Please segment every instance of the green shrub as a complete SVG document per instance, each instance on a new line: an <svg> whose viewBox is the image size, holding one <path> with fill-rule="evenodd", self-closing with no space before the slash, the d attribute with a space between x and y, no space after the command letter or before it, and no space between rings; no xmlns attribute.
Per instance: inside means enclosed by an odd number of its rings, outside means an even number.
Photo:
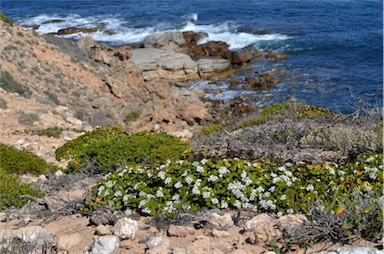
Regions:
<svg viewBox="0 0 384 254"><path fill-rule="evenodd" d="M202 134L206 135L210 135L212 133L219 132L224 128L223 125L219 124L209 124L211 125L204 126L201 131Z"/></svg>
<svg viewBox="0 0 384 254"><path fill-rule="evenodd" d="M39 115L35 113L29 112L22 112L18 119L19 123L26 125L32 125L34 122L39 120Z"/></svg>
<svg viewBox="0 0 384 254"><path fill-rule="evenodd" d="M314 202L324 200L338 200L350 196L353 190L372 193L375 198L381 197L383 177L383 154L378 155L360 156L355 162L347 164L325 163L321 165L313 165L302 163L279 163L263 160L250 162L242 159L222 159L215 162L211 160L204 159L200 161L191 162L187 160L169 161L158 167L127 166L104 178L92 189L92 194L86 198L86 213L100 206L108 205L116 209L134 209L140 212L153 215L160 214L170 215L179 210L196 211L203 208L215 209L236 208L247 208L255 211L274 212L281 215L289 213L300 212L307 213Z"/></svg>
<svg viewBox="0 0 384 254"><path fill-rule="evenodd" d="M1 71L0 74L0 87L4 89L6 91L12 93L17 93L21 95L23 95L28 91L20 85L17 81L15 81L13 77L9 72L5 71Z"/></svg>
<svg viewBox="0 0 384 254"><path fill-rule="evenodd" d="M45 136L50 137L59 138L62 133L64 129L59 127L49 127L51 128L40 129L32 130L28 130L24 131L28 134L31 134L41 136Z"/></svg>
<svg viewBox="0 0 384 254"><path fill-rule="evenodd" d="M305 104L287 103L282 103L280 104L273 104L266 107L257 115L248 117L232 126L230 129L231 131L255 125L260 125L266 122L267 120L276 119L294 118L301 119L332 115L333 117L333 113L328 109Z"/></svg>
<svg viewBox="0 0 384 254"><path fill-rule="evenodd" d="M13 24L13 21L3 13L1 11L0 14L0 20L8 24Z"/></svg>
<svg viewBox="0 0 384 254"><path fill-rule="evenodd" d="M119 127L113 128L101 128L88 132L74 140L68 142L56 150L56 159L58 160L70 158L71 160L69 169L79 169L83 165L91 162L99 165L99 170L105 172L110 172L116 170L119 164L126 163L130 164L143 163L149 163L156 164L169 158L174 159L178 159L186 154L190 151L190 147L187 142L183 142L178 138L164 133L154 134L144 132L128 135Z"/></svg>
<svg viewBox="0 0 384 254"><path fill-rule="evenodd" d="M45 174L49 171L53 171L57 169L55 165L47 163L47 162L38 156L31 152L24 150L20 151L13 147L5 144L0 144L0 165L2 170L6 173L11 173L20 174L29 173L35 175Z"/></svg>
<svg viewBox="0 0 384 254"><path fill-rule="evenodd" d="M132 122L138 119L140 116L142 112L142 110L140 109L136 110L135 110L130 113L125 117L124 122L128 123L131 122Z"/></svg>
<svg viewBox="0 0 384 254"><path fill-rule="evenodd" d="M18 176L14 174L7 174L0 171L0 210L13 206L18 207L22 207L29 199L24 199L19 196L24 195L28 195L38 197L43 197L43 193L39 190L33 188L28 184L22 183Z"/></svg>

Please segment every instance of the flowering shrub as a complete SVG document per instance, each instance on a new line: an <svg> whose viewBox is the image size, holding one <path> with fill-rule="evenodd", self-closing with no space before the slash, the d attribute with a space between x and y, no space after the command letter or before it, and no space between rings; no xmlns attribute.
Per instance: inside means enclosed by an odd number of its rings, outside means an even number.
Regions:
<svg viewBox="0 0 384 254"><path fill-rule="evenodd" d="M176 211L181 209L193 212L201 208L245 208L254 210L269 211L275 212L279 215L297 212L307 212L311 203L317 200L336 200L349 194L354 190L373 193L377 196L381 195L383 176L382 155L366 155L357 157L356 162L347 164L325 163L321 165L310 165L303 163L279 163L263 160L250 162L243 159L222 159L215 162L208 159L191 162L187 160L172 161L167 160L165 164L155 168L138 166L121 168L116 172L105 177L92 189L91 195L86 198L86 212L103 205L108 205L116 209L123 209L132 208L140 212L152 215L161 214L171 215Z"/></svg>

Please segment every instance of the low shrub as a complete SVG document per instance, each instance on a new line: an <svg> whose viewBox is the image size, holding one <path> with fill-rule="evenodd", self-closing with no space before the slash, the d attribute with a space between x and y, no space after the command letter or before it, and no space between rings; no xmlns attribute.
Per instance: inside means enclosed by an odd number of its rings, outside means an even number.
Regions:
<svg viewBox="0 0 384 254"><path fill-rule="evenodd" d="M213 133L222 131L224 127L222 126L224 125L218 124L209 124L211 125L204 126L201 131L201 133L205 135L209 135Z"/></svg>
<svg viewBox="0 0 384 254"><path fill-rule="evenodd" d="M313 165L302 163L278 163L267 160L249 161L242 159L224 159L216 160L204 159L192 162L187 160L169 161L158 167L127 166L121 168L116 172L105 177L92 189L91 195L86 198L86 207L84 211L88 212L98 207L107 205L116 209L134 209L142 213L151 215L164 214L171 216L175 211L184 210L193 212L203 208L215 209L214 208L224 209L229 207L239 209L244 208L251 209L255 211L274 212L280 215L297 212L309 212L311 204L318 200L339 200L349 196L353 190L373 193L375 197L379 197L382 191L383 173L383 155L360 155L355 162L346 164L326 163L319 165Z"/></svg>
<svg viewBox="0 0 384 254"><path fill-rule="evenodd" d="M28 195L38 197L43 197L43 193L39 190L33 188L28 184L22 183L18 176L14 174L5 174L0 168L0 210L13 206L17 207L21 207L27 203L28 199L21 198L21 195Z"/></svg>
<svg viewBox="0 0 384 254"><path fill-rule="evenodd" d="M282 103L280 104L273 104L266 107L257 115L248 117L230 127L229 130L232 131L243 128L255 125L259 125L264 123L268 120L275 119L279 119L292 118L303 119L324 116L333 116L334 114L329 109L316 107L316 106L306 104L286 103Z"/></svg>
<svg viewBox="0 0 384 254"><path fill-rule="evenodd" d="M17 93L21 95L24 95L27 91L27 89L26 89L18 83L8 71L1 71L0 74L0 87L4 89L6 91L12 93Z"/></svg>
<svg viewBox="0 0 384 254"><path fill-rule="evenodd" d="M11 173L20 174L29 173L34 175L38 175L47 173L47 172L56 170L57 168L55 165L48 163L43 159L31 152L24 150L18 150L11 146L4 144L0 144L0 166L2 170L6 173Z"/></svg>
<svg viewBox="0 0 384 254"><path fill-rule="evenodd" d="M144 132L128 135L118 126L113 128L100 128L85 134L75 139L68 142L56 150L56 159L59 160L68 158L71 160L69 164L69 170L77 170L87 163L94 163L99 165L98 168L101 172L111 172L117 169L119 165L123 163L133 164L142 163L155 164L170 158L175 160L187 155L190 150L189 143L181 141L179 138L163 133L155 134Z"/></svg>
<svg viewBox="0 0 384 254"><path fill-rule="evenodd" d="M39 120L39 115L37 113L27 112L22 112L18 119L19 123L26 125L32 125L34 122Z"/></svg>
<svg viewBox="0 0 384 254"><path fill-rule="evenodd" d="M41 136L45 136L50 137L59 138L62 133L64 129L60 127L49 127L51 128L40 129L28 130L24 131L28 134L31 134Z"/></svg>
<svg viewBox="0 0 384 254"><path fill-rule="evenodd" d="M140 109L136 110L135 110L131 112L125 117L124 122L129 123L134 121L138 119L140 116L142 112L142 110Z"/></svg>
<svg viewBox="0 0 384 254"><path fill-rule="evenodd" d="M0 20L8 24L11 24L12 26L13 22L13 21L3 13L1 11L0 14Z"/></svg>

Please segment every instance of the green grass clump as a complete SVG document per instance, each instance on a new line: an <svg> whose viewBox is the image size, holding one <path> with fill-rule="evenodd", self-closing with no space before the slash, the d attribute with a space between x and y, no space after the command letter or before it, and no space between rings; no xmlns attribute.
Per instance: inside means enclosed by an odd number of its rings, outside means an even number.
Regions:
<svg viewBox="0 0 384 254"><path fill-rule="evenodd" d="M6 173L11 173L20 174L29 173L35 175L39 175L47 173L47 172L56 170L57 168L55 165L48 163L44 160L38 156L31 152L24 150L18 150L11 146L4 144L0 144L0 166L2 170Z"/></svg>
<svg viewBox="0 0 384 254"><path fill-rule="evenodd" d="M136 121L140 116L142 112L142 110L140 109L136 110L135 110L130 113L125 117L124 122L128 123L131 122Z"/></svg>
<svg viewBox="0 0 384 254"><path fill-rule="evenodd" d="M24 199L19 196L24 195L28 195L36 197L40 197L40 198L44 196L40 190L32 188L29 184L22 183L18 176L14 174L5 174L0 168L0 210L13 206L17 207L21 207L27 203L28 199Z"/></svg>
<svg viewBox="0 0 384 254"><path fill-rule="evenodd" d="M201 131L202 134L207 135L211 135L209 134L214 133L222 131L224 127L222 126L224 125L218 124L209 124L211 125L204 126Z"/></svg>
<svg viewBox="0 0 384 254"><path fill-rule="evenodd" d="M112 128L100 128L88 133L68 142L56 150L56 160L67 159L71 159L69 166L69 170L77 170L87 163L94 163L98 165L98 170L105 172L111 172L117 169L118 165L122 163L134 164L141 163L155 164L168 159L178 159L187 154L190 150L189 143L181 141L179 138L163 133L155 134L144 132L128 135L119 127Z"/></svg>
<svg viewBox="0 0 384 254"><path fill-rule="evenodd" d="M58 138L60 137L64 129L59 127L48 127L50 128L40 129L32 130L28 130L24 131L28 134L31 134L40 136L44 136Z"/></svg>
<svg viewBox="0 0 384 254"><path fill-rule="evenodd" d="M13 24L13 21L3 13L1 11L0 14L0 20L8 24Z"/></svg>
<svg viewBox="0 0 384 254"><path fill-rule="evenodd" d="M1 71L0 74L0 87L4 89L6 91L12 93L17 93L21 95L25 94L28 91L20 85L13 77L8 71Z"/></svg>
<svg viewBox="0 0 384 254"><path fill-rule="evenodd" d="M236 208L241 209L245 208L263 212L273 212L281 215L295 213L308 213L315 202L322 202L335 201L330 205L330 209L339 214L343 212L339 201L348 198L356 191L369 194L372 198L378 198L382 195L383 177L383 154L365 155L357 157L356 161L349 163L325 163L321 165L313 165L302 162L292 163L273 162L268 160L249 161L242 159L229 159L192 161L184 160L169 161L157 167L128 166L122 167L116 172L101 180L92 190L92 194L86 198L86 213L100 206L108 205L116 209L134 209L142 213L151 215L164 214L171 215L180 210L185 210L193 212L203 208L216 209Z"/></svg>
<svg viewBox="0 0 384 254"><path fill-rule="evenodd" d="M273 104L266 107L257 115L255 116L248 117L231 127L230 130L231 131L255 125L260 125L264 123L268 120L276 119L293 118L301 119L317 117L330 115L334 115L329 109L317 107L312 105L291 103L282 103L280 104Z"/></svg>

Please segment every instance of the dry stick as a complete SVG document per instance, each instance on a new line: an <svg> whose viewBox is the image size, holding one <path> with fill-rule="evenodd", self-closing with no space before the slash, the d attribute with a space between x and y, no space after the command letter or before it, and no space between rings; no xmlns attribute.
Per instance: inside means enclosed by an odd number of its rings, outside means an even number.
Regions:
<svg viewBox="0 0 384 254"><path fill-rule="evenodd" d="M51 201L46 197L42 198L38 198L28 195L22 195L19 197L29 199L34 201L35 202L40 205L45 205L46 208L53 213L54 213L54 209L52 207Z"/></svg>

